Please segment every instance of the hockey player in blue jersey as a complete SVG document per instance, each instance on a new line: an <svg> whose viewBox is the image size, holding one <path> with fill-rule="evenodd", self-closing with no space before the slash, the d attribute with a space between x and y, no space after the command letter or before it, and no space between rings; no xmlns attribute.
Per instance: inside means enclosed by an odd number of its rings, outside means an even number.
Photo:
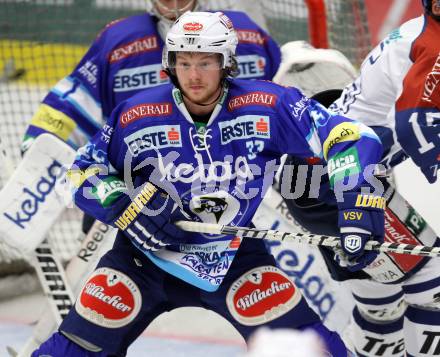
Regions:
<svg viewBox="0 0 440 357"><path fill-rule="evenodd" d="M105 123L113 109L122 101L145 89L169 82L168 78L161 68L161 55L166 33L176 18L186 11L204 7L208 2L204 0L145 0L147 12L110 23L96 38L92 45L73 71L55 85L45 97L32 119L26 131L21 150L25 152L41 133L51 133L76 148L85 144ZM278 69L281 57L279 47L273 39L244 13L236 11L225 11L238 28L239 42L237 48L240 76L249 79L271 79ZM81 229L87 234L94 221L90 215L84 215Z"/></svg>
<svg viewBox="0 0 440 357"><path fill-rule="evenodd" d="M31 356L125 356L128 347L159 314L179 307L196 306L213 310L230 322L246 340L257 327L311 329L321 336L328 354L335 357L347 356L347 351L340 337L326 328L310 308L293 282L278 268L261 240L242 240L236 237L186 233L173 224L179 220L247 226L271 183L281 156L286 153L302 157L317 156L330 160L348 152L356 155L355 170L339 180L352 182L339 192L341 215L358 219L347 219L343 226L348 249L357 248L370 239L382 240L384 202L372 170L383 152L380 141L370 128L339 115L331 115L323 106L307 98L298 89L282 87L267 81L251 81L232 78L237 69L235 55L237 36L230 19L224 13L188 12L178 19L168 33L162 62L173 83L146 90L121 103L113 112L104 128L81 149L68 175L75 187L74 196L76 204L87 213L119 229L114 247L104 255L82 289L75 304L57 332Z"/></svg>
<svg viewBox="0 0 440 357"><path fill-rule="evenodd" d="M118 20L111 23L99 34L87 52L73 71L54 86L43 100L26 131L21 150L25 151L40 133L49 132L77 148L89 140L105 123L113 109L122 101L145 89L169 82L168 78L161 68L161 55L166 32L171 26L176 17L188 10L204 7L204 0L154 0L146 1L150 12ZM224 11L236 26L239 37L237 56L240 78L271 80L279 66L281 58L279 47L273 39L244 13L236 11Z"/></svg>
<svg viewBox="0 0 440 357"><path fill-rule="evenodd" d="M148 12L115 21L109 24L97 37L87 52L73 71L54 86L43 100L26 131L21 148L24 153L40 134L48 132L58 137L76 149L86 143L105 123L113 109L122 101L145 89L170 82L168 76L162 71L161 56L165 35L177 16L188 10L202 8L205 2L201 0L146 0ZM280 49L273 39L244 13L236 11L224 11L236 26L239 39L237 54L239 77L249 79L262 79L271 80L278 69L281 59ZM87 232L93 221L86 216L82 230Z"/></svg>

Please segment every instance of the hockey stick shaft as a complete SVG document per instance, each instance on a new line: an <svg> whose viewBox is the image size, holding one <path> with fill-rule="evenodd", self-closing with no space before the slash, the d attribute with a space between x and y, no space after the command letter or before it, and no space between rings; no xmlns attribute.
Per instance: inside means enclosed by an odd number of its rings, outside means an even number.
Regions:
<svg viewBox="0 0 440 357"><path fill-rule="evenodd" d="M291 233L274 230L261 230L244 227L238 227L214 224L186 221L179 221L175 224L185 231L201 233L231 235L244 238L263 239L281 241L289 241L297 243L304 243L316 246L325 246L333 248L341 248L339 237L320 235L297 233ZM367 241L365 249L379 252L403 254L432 257L440 257L440 247L431 247L419 245L392 243L381 243L374 241Z"/></svg>

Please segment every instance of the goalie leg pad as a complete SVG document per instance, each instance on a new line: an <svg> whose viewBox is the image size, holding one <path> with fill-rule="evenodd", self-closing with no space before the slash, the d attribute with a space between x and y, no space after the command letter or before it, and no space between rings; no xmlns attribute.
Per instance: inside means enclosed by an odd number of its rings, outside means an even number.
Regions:
<svg viewBox="0 0 440 357"><path fill-rule="evenodd" d="M65 185L65 169L71 165L75 156L75 151L64 142L49 134L42 134L36 140L5 185L0 192L0 236L10 245L25 253L30 253L42 242L48 232L71 199L70 189Z"/></svg>

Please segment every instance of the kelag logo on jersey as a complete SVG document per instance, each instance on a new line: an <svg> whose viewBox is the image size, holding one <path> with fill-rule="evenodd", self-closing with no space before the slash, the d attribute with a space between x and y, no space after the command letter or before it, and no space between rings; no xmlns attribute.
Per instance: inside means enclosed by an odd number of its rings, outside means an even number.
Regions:
<svg viewBox="0 0 440 357"><path fill-rule="evenodd" d="M265 58L257 55L238 55L237 58L239 73L238 78L251 78L260 77L264 76L265 72L266 60Z"/></svg>
<svg viewBox="0 0 440 357"><path fill-rule="evenodd" d="M181 138L180 125L163 125L159 126L155 126L141 129L123 139L126 143L131 154L136 157L141 153L154 148L159 149L169 147L182 147Z"/></svg>
<svg viewBox="0 0 440 357"><path fill-rule="evenodd" d="M123 92L153 87L161 84L168 83L169 79L167 75L162 70L161 64L153 64L144 66L126 69L121 69L115 74L113 88L114 92Z"/></svg>
<svg viewBox="0 0 440 357"><path fill-rule="evenodd" d="M270 139L270 120L269 116L245 115L232 120L219 123L219 126L221 134L221 144L227 144L235 140L253 138Z"/></svg>

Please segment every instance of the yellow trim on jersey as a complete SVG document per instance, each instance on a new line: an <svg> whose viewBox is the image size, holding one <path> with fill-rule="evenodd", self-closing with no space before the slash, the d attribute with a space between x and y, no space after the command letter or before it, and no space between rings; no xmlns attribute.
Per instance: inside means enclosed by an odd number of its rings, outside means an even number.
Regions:
<svg viewBox="0 0 440 357"><path fill-rule="evenodd" d="M41 104L32 119L30 123L32 125L54 134L66 142L77 125L75 121L71 118L62 112L55 109L45 104Z"/></svg>
<svg viewBox="0 0 440 357"><path fill-rule="evenodd" d="M96 175L100 173L100 168L95 166L96 167L92 167L85 169L87 170L75 169L69 169L67 172L66 176L69 181L77 188L79 188L84 182L88 178Z"/></svg>
<svg viewBox="0 0 440 357"><path fill-rule="evenodd" d="M358 126L352 123L348 122L343 122L334 127L330 132L323 145L323 154L325 159L327 160L328 153L331 148L336 144L340 142L351 141L355 141L359 140L361 136L360 131Z"/></svg>
<svg viewBox="0 0 440 357"><path fill-rule="evenodd" d="M0 40L0 68L12 68L12 72L18 72L24 70L23 75L18 77L18 83L36 84L50 86L55 85L58 80L68 75L74 68L87 50L87 46L83 46L61 43L56 44L27 41L7 40ZM11 73L12 78L15 73Z"/></svg>

